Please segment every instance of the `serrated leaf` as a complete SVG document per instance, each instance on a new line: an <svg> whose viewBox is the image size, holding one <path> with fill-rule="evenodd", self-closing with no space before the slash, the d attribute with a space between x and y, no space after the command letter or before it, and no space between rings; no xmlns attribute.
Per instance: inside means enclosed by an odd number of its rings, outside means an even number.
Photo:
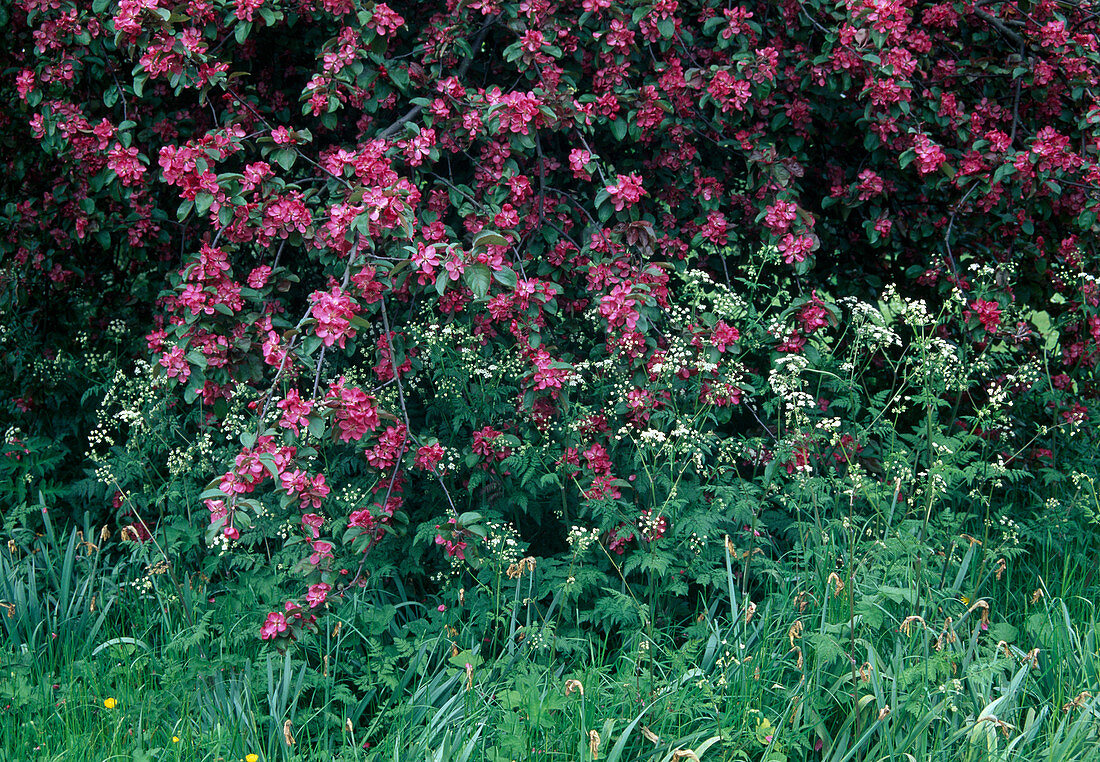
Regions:
<svg viewBox="0 0 1100 762"><path fill-rule="evenodd" d="M296 151L289 149L281 149L275 152L274 157L275 161L282 167L284 171L289 171L294 165L297 155Z"/></svg>
<svg viewBox="0 0 1100 762"><path fill-rule="evenodd" d="M203 191L196 194L194 201L194 205L197 213L203 215L208 212L214 200L214 196L207 192Z"/></svg>
<svg viewBox="0 0 1100 762"><path fill-rule="evenodd" d="M477 298L483 298L488 294L491 284L491 275L488 267L481 263L474 263L466 268L463 274L463 279L468 286Z"/></svg>
<svg viewBox="0 0 1100 762"><path fill-rule="evenodd" d="M508 240L499 233L491 231L484 231L475 236L473 243L474 250L484 248L490 245L503 246L508 245Z"/></svg>
<svg viewBox="0 0 1100 762"><path fill-rule="evenodd" d="M518 279L517 275L513 269L507 266L499 270L493 271L493 278L503 285L511 289L515 289Z"/></svg>

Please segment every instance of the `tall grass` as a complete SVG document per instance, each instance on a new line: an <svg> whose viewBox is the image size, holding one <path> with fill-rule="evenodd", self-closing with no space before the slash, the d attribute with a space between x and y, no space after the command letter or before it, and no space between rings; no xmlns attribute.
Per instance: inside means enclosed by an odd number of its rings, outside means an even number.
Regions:
<svg viewBox="0 0 1100 762"><path fill-rule="evenodd" d="M981 545L943 538L942 555L919 553L915 528L903 523L851 539L842 526L823 526L822 538L845 539L855 562L839 575L830 548L817 541L746 589L729 549L724 586L702 592L695 618L623 634L618 648L594 637L582 651L566 652L522 638L568 615L555 596L535 597L538 569L530 568L497 614L507 625L504 648L482 649L484 635L410 600L392 578L376 580L336 614L313 641L280 655L247 638L196 587L184 602L175 583L148 571L156 562L137 553L108 563L87 528L59 538L49 530L29 547L0 550L3 632L0 735L4 759L244 759L252 753L265 760L661 760L966 760L1094 760L1100 757L1100 670L1095 583L1083 560L1095 541L1083 536L1055 570L1049 559L1019 563L1011 581L983 556Z"/></svg>

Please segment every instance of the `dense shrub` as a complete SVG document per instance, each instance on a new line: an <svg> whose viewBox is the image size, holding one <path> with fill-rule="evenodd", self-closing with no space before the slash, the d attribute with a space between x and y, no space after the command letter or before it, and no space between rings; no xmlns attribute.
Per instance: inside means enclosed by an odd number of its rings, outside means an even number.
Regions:
<svg viewBox="0 0 1100 762"><path fill-rule="evenodd" d="M995 535L1008 501L1035 543L1072 531L1043 514L1042 479L1079 494L1066 465L1089 463L1100 318L1095 266L1100 106L1094 92L1099 54L1095 13L1073 3L758 2L354 3L349 0L192 0L188 2L19 0L6 17L3 208L5 405L12 418L5 454L34 441L33 467L15 467L19 502L86 466L88 474L69 498L140 542L156 531L169 549L219 575L266 591L265 639L298 637L331 597L392 566L417 590L430 585L455 601L526 554L547 558L548 575L602 628L685 615L670 598L654 612L655 589L686 594L724 581L736 557L743 583L806 541L796 520L851 513L908 523L921 538L932 515L978 515Z"/></svg>

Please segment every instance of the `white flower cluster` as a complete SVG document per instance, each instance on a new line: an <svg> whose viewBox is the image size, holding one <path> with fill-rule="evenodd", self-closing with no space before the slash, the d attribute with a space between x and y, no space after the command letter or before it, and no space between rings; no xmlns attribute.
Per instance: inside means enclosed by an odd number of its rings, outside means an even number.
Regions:
<svg viewBox="0 0 1100 762"><path fill-rule="evenodd" d="M692 532L687 541L689 549L693 554L697 556L701 554L707 546L708 540L707 536L701 536L694 532Z"/></svg>
<svg viewBox="0 0 1100 762"><path fill-rule="evenodd" d="M944 464L938 458L933 464L931 469L919 472L916 478L922 483L913 492L907 501L911 507L921 507L932 504L939 500L947 492L947 483L943 474Z"/></svg>
<svg viewBox="0 0 1100 762"><path fill-rule="evenodd" d="M553 629L551 625L535 628L521 628L525 636L524 641L529 648L539 651L548 651L552 647L554 642Z"/></svg>
<svg viewBox="0 0 1100 762"><path fill-rule="evenodd" d="M484 541L484 546L489 556L504 568L516 562L521 558L522 552L518 543L519 534L510 524L492 521L486 521L487 535Z"/></svg>
<svg viewBox="0 0 1100 762"><path fill-rule="evenodd" d="M947 391L964 391L969 385L968 376L970 371L979 372L981 365L972 363L969 368L962 363L957 346L937 336L924 336L916 339L914 352L908 357L907 364L914 385L919 387L926 386Z"/></svg>
<svg viewBox="0 0 1100 762"><path fill-rule="evenodd" d="M686 368L693 367L694 361L695 349L690 346L688 339L683 336L674 336L669 339L669 344L662 362L654 364L651 368L652 372L663 378L671 377Z"/></svg>
<svg viewBox="0 0 1100 762"><path fill-rule="evenodd" d="M639 517L638 528L643 535L652 536L656 534L661 527L664 517L654 511L646 511ZM669 498L671 500L675 498L676 489L674 486Z"/></svg>
<svg viewBox="0 0 1100 762"><path fill-rule="evenodd" d="M915 328L928 327L934 324L934 319L928 309L927 303L922 299L916 299L904 298L899 295L895 284L888 284L884 290L881 301L887 311L899 317L905 324Z"/></svg>
<svg viewBox="0 0 1100 762"><path fill-rule="evenodd" d="M599 532L597 529L588 529L578 526L573 526L570 530L567 536L568 543L575 555L582 555L598 542Z"/></svg>
<svg viewBox="0 0 1100 762"><path fill-rule="evenodd" d="M850 500L854 500L856 496L863 495L876 486L875 480L870 478L863 464L858 460L854 460L849 463L845 477L848 483L848 487L844 490L844 494L849 497Z"/></svg>
<svg viewBox="0 0 1100 762"><path fill-rule="evenodd" d="M857 340L852 349L853 353L863 356L881 351L891 346L901 346L901 341L897 333L890 329L885 316L880 308L852 297L844 297L838 300L838 304L846 307L850 310Z"/></svg>
<svg viewBox="0 0 1100 762"><path fill-rule="evenodd" d="M139 361L131 375L119 369L107 387L96 414L96 425L88 434L88 449L85 454L89 459L96 460L99 453L114 446L120 422L128 425L132 433L148 428L150 408L157 402L164 399L164 379L153 375L153 365L144 361ZM97 472L97 478L108 484L114 483L107 472L102 475ZM131 436L131 444L135 441Z"/></svg>
<svg viewBox="0 0 1100 762"><path fill-rule="evenodd" d="M996 380L990 381L987 387L988 402L978 410L978 417L987 419L1006 415L1013 406L1013 399L1020 395L1021 391L1030 390L1042 377L1043 372L1040 361L1032 358L1003 380Z"/></svg>
<svg viewBox="0 0 1100 762"><path fill-rule="evenodd" d="M1018 531L1018 526L1015 521L1006 517L1002 516L997 520L1002 533L1002 542L1009 545L1018 546L1020 543ZM986 523L987 527L993 527L992 519L988 519Z"/></svg>
<svg viewBox="0 0 1100 762"><path fill-rule="evenodd" d="M795 354L780 356L769 372L768 385L783 404L787 427L792 430L806 428L812 425L807 411L816 407L817 401L815 397L804 390L803 372L810 366L806 356Z"/></svg>
<svg viewBox="0 0 1100 762"><path fill-rule="evenodd" d="M239 544L237 541L231 539L221 532L218 532L210 539L208 547L216 552L219 557L223 556L232 549L238 548Z"/></svg>

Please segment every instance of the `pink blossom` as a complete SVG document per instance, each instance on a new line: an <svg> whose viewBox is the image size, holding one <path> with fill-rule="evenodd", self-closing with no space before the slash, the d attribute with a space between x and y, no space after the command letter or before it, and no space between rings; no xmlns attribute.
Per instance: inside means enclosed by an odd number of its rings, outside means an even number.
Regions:
<svg viewBox="0 0 1100 762"><path fill-rule="evenodd" d="M123 186L132 186L138 184L147 167L139 160L139 152L136 147L124 148L117 142L108 153L108 168L114 171Z"/></svg>
<svg viewBox="0 0 1100 762"><path fill-rule="evenodd" d="M914 143L914 149L916 154L918 171L922 176L928 174L939 171L940 166L946 161L946 155L941 147L923 134L917 134Z"/></svg>
<svg viewBox="0 0 1100 762"><path fill-rule="evenodd" d="M990 333L994 333L998 330L1001 320L1001 309L999 303L992 301L988 301L979 299L974 301L970 304L970 308L978 318L979 322L986 331Z"/></svg>
<svg viewBox="0 0 1100 762"><path fill-rule="evenodd" d="M827 325L827 316L828 314L820 300L815 296L811 302L803 307L798 314L798 320L802 327L803 333L807 335L812 334Z"/></svg>
<svg viewBox="0 0 1100 762"><path fill-rule="evenodd" d="M312 542L313 553L309 556L309 562L315 566L319 565L322 560L328 558L333 558L332 549L332 544L325 541L316 540Z"/></svg>
<svg viewBox="0 0 1100 762"><path fill-rule="evenodd" d="M778 249L783 258L785 263L790 264L804 261L812 250L816 240L810 236L799 236L789 233L782 238L778 244Z"/></svg>
<svg viewBox="0 0 1100 762"><path fill-rule="evenodd" d="M541 99L533 93L526 93L513 91L496 98L494 106L496 113L500 120L500 127L503 132L527 135L531 126L535 126L541 116L540 108Z"/></svg>
<svg viewBox="0 0 1100 762"><path fill-rule="evenodd" d="M255 289L260 289L267 283L272 271L271 267L264 265L253 269L248 276L246 281L249 287Z"/></svg>
<svg viewBox="0 0 1100 762"><path fill-rule="evenodd" d="M725 245L728 241L728 233L729 225L724 215L721 212L713 211L708 214L707 219L700 231L702 237L713 244L720 246Z"/></svg>
<svg viewBox="0 0 1100 762"><path fill-rule="evenodd" d="M441 445L437 443L429 445L423 445L417 449L414 461L414 466L428 471L434 471L437 465L442 459L444 455L444 451Z"/></svg>
<svg viewBox="0 0 1100 762"><path fill-rule="evenodd" d="M883 179L873 171L869 169L860 170L858 177L859 182L858 189L858 200L865 201L880 195L884 192L885 185Z"/></svg>
<svg viewBox="0 0 1100 762"><path fill-rule="evenodd" d="M271 131L271 136L274 142L279 145L293 145L297 142L294 137L288 129L284 126L280 126Z"/></svg>
<svg viewBox="0 0 1100 762"><path fill-rule="evenodd" d="M730 326L724 321L719 321L714 329L711 341L712 345L718 349L718 351L724 353L729 346L735 343L740 339L740 335L739 331L736 327Z"/></svg>
<svg viewBox="0 0 1100 762"><path fill-rule="evenodd" d="M315 333L327 347L336 344L344 349L345 339L356 335L356 330L351 327L350 319L355 316L355 305L351 297L334 285L329 292L315 292L309 297L312 303L311 314L316 321Z"/></svg>
<svg viewBox="0 0 1100 762"><path fill-rule="evenodd" d="M728 69L719 69L714 75L706 90L718 104L721 112L739 111L743 110L751 95L751 84L747 80L739 79Z"/></svg>
<svg viewBox="0 0 1100 762"><path fill-rule="evenodd" d="M788 201L780 199L765 209L765 223L774 235L780 235L786 232L790 226L797 218L797 207L792 203Z"/></svg>
<svg viewBox="0 0 1100 762"><path fill-rule="evenodd" d="M569 154L568 159L569 164L574 176L578 179L587 180L591 178L591 174L585 169L585 165L592 161L592 155L589 151L581 149L572 149Z"/></svg>
<svg viewBox="0 0 1100 762"><path fill-rule="evenodd" d="M287 630L288 625L284 614L276 612L269 613L265 622L261 627L260 633L262 639L267 640L273 639Z"/></svg>
<svg viewBox="0 0 1100 762"><path fill-rule="evenodd" d="M612 288L611 292L601 298L598 310L601 316L607 320L609 328L624 328L628 331L633 331L640 317L637 307L639 299L632 294L632 286L628 283L619 283Z"/></svg>
<svg viewBox="0 0 1100 762"><path fill-rule="evenodd" d="M378 34L384 37L392 34L405 23L405 19L389 7L385 2L375 4L370 21L368 25L376 30Z"/></svg>
<svg viewBox="0 0 1100 762"><path fill-rule="evenodd" d="M359 387L346 385L342 376L338 381L331 385L325 399L326 405L335 411L335 422L340 441L359 441L369 432L374 430L380 425L374 398L367 394Z"/></svg>
<svg viewBox="0 0 1100 762"><path fill-rule="evenodd" d="M184 351L182 347L176 346L170 350L159 358L159 364L166 369L166 376L169 378L177 378L180 384L186 383L190 375L191 369L184 357Z"/></svg>
<svg viewBox="0 0 1100 762"><path fill-rule="evenodd" d="M304 531L310 535L311 539L316 540L319 538L319 531L324 522L324 518L314 513L303 514L301 521L301 525Z"/></svg>
<svg viewBox="0 0 1100 762"><path fill-rule="evenodd" d="M307 417L312 409L312 404L309 400L303 401L300 397L299 392L295 389L290 389L285 398L276 403L277 407L284 412L278 425L283 428L291 429L298 436L300 427L308 424Z"/></svg>
<svg viewBox="0 0 1100 762"><path fill-rule="evenodd" d="M615 184L606 186L605 189L613 201L616 211L620 211L633 205L639 201L646 192L643 188L641 176L636 174L625 175L619 174Z"/></svg>
<svg viewBox="0 0 1100 762"><path fill-rule="evenodd" d="M307 601L311 609L315 608L321 605L325 602L327 595L331 589L331 585L322 582L311 585L308 589L307 596Z"/></svg>

